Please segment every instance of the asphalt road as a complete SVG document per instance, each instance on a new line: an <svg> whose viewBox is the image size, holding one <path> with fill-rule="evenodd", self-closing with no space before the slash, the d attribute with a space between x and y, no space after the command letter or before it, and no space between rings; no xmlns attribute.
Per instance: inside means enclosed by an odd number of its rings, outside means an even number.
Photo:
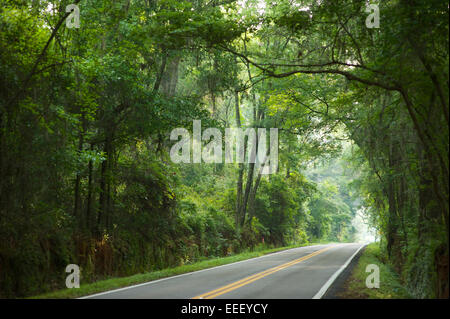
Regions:
<svg viewBox="0 0 450 319"><path fill-rule="evenodd" d="M350 244L339 244L317 245L291 249L235 263L167 278L84 297L84 298L115 299L125 299L129 298L140 299L187 299L194 298L209 299L216 298L239 299L301 299L320 298L336 277L345 267L363 244Z"/></svg>

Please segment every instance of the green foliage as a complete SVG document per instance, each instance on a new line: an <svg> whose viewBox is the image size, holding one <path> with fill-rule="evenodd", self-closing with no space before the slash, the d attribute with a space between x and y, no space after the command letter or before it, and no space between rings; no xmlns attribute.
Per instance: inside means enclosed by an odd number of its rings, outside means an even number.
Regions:
<svg viewBox="0 0 450 319"><path fill-rule="evenodd" d="M305 244L311 241L354 241L357 234L353 224L357 210L362 212L383 243L385 254L415 297L444 297L449 284L444 261L448 255L448 6L444 1L381 1L382 29L365 28L365 1L304 1L300 4L285 0L273 3L250 0L243 7L239 2L193 1L127 1L86 0L79 3L82 16L80 29L67 29L63 20L67 1L2 1L0 15L0 297L25 296L64 287L64 266L70 263L80 264L84 282L183 265L203 258L228 255L269 245ZM202 120L202 127L279 128L279 168L269 176L262 175L259 164L173 164L170 159L170 131L181 126L192 132L192 120Z"/></svg>
<svg viewBox="0 0 450 319"><path fill-rule="evenodd" d="M378 242L370 244L364 248L364 250L358 260L358 263L347 281L344 285L345 289L339 297L343 298L358 299L408 299L413 298L404 285L402 285L400 278L391 265L385 262L385 258ZM379 267L380 284L379 288L366 288L366 279L368 275L365 268L369 265L375 265Z"/></svg>
<svg viewBox="0 0 450 319"><path fill-rule="evenodd" d="M287 230L293 222L293 215L298 209L298 204L294 199L294 193L292 189L290 189L288 184L283 177L277 175L270 178L270 183L265 181L261 184L261 194L256 201L256 216L261 223L267 230L269 236L266 240L269 242L279 245L285 244L285 234Z"/></svg>

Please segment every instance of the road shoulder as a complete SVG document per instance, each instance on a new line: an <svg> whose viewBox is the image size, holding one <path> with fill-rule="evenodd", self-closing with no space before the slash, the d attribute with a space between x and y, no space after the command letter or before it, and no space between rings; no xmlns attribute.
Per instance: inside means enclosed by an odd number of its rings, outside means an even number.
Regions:
<svg viewBox="0 0 450 319"><path fill-rule="evenodd" d="M379 243L372 243L363 248L355 257L346 269L343 271L323 297L325 299L407 299L412 298L403 284L400 277L388 263L380 247ZM367 265L374 265L378 266L379 272L379 288L371 288L366 287L366 278L371 274L366 272Z"/></svg>
<svg viewBox="0 0 450 319"><path fill-rule="evenodd" d="M349 264L340 274L335 280L324 295L323 295L322 299L342 299L341 294L345 292L346 288L346 283L349 279L355 267L358 263L360 257L364 252L368 246L366 246L359 250L359 251L354 257Z"/></svg>

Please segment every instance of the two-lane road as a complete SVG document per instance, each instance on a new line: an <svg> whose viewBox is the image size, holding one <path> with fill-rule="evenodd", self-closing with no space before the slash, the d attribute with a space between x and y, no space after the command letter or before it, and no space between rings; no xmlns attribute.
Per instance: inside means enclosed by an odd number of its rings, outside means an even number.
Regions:
<svg viewBox="0 0 450 319"><path fill-rule="evenodd" d="M329 244L296 248L243 261L145 283L84 297L85 298L112 298L116 299L135 298L158 299L183 299L196 298L209 299L216 298L239 299L301 299L320 298L334 280L340 271L344 269L356 254L364 246L361 244Z"/></svg>

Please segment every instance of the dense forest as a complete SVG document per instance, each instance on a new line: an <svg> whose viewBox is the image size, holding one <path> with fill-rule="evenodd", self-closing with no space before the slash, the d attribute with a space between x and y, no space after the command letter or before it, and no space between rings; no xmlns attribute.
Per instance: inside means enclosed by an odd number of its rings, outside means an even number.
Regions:
<svg viewBox="0 0 450 319"><path fill-rule="evenodd" d="M28 0L0 0L0 298L23 297L65 287L65 265L74 263L81 266L82 282L146 272L254 249L328 241L356 242L358 234L354 221L359 213L375 231L389 263L393 265L412 295L417 298L448 298L449 172L449 91L448 0L389 0L374 2L376 9L367 10L368 1L356 0ZM278 128L278 165L272 174L263 174L264 162L174 163L169 153L176 142L170 135L175 128L184 128L192 134L195 120L200 120L202 129L251 128ZM72 3L79 7L79 26L72 26L76 19L67 7ZM243 149L252 147L246 137ZM379 8L379 26L375 21Z"/></svg>

